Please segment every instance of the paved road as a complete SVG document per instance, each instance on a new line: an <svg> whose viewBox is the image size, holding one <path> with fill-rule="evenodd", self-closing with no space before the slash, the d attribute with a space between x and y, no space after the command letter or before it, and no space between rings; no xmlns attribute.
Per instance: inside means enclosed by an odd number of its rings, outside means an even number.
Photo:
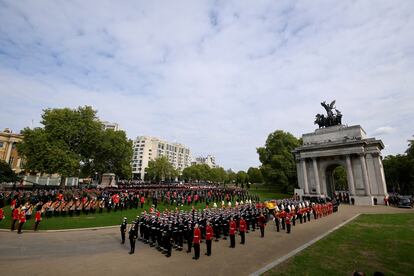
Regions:
<svg viewBox="0 0 414 276"><path fill-rule="evenodd" d="M157 250L137 241L136 254L128 255L129 246L119 244L119 228L82 231L24 233L20 235L9 232L0 232L0 270L2 275L107 275L111 274L134 275L159 275L164 272L168 275L246 275L259 269L274 260L279 258L359 213L382 213L413 212L414 210L404 210L391 207L378 206L370 207L341 206L339 212L324 218L294 227L291 235L281 232L277 233L271 224L266 229L265 238L260 238L259 231L248 233L246 239L246 245L242 246L237 243L235 249L229 248L229 241L213 242L213 255L209 257L204 256L205 242L201 246L201 257L197 262L191 259L192 255L183 252L173 251L172 258L167 258Z"/></svg>

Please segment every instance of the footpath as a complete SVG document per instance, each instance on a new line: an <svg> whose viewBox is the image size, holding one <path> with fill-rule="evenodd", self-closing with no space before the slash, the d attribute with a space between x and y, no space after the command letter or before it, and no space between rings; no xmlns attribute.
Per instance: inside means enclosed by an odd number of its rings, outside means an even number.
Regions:
<svg viewBox="0 0 414 276"><path fill-rule="evenodd" d="M224 275L258 275L299 251L328 232L361 213L405 213L414 211L410 210L381 206L364 207L341 205L338 212L323 218L294 226L290 235L283 232L276 232L273 223L268 224L265 231L265 238L260 238L260 231L250 232L246 235L246 244L243 246L238 243L240 237L236 238L236 249L229 248L229 240L221 240L212 244L212 257L205 256L205 243L201 243L201 256L199 260L192 260L192 254L188 254L184 251L173 251L171 257L167 258L157 250L137 241L134 255L128 255L129 248L128 239L125 245L120 245L120 235L118 227L77 231L41 232L37 233L27 232L20 235L10 232L0 232L0 270L3 275L119 275Z"/></svg>

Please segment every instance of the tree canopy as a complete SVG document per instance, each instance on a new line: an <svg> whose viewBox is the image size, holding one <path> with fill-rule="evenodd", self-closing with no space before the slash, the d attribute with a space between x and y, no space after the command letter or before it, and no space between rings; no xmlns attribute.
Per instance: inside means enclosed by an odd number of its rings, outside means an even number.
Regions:
<svg viewBox="0 0 414 276"><path fill-rule="evenodd" d="M250 167L247 172L249 180L249 182L254 183L263 183L264 180L262 174L261 170L259 169L260 168Z"/></svg>
<svg viewBox="0 0 414 276"><path fill-rule="evenodd" d="M221 183L225 182L227 178L227 174L225 170L221 167L211 168L208 165L204 164L194 164L184 169L182 173L182 179L188 182L191 181L209 181L217 183Z"/></svg>
<svg viewBox="0 0 414 276"><path fill-rule="evenodd" d="M300 140L289 133L281 130L277 130L269 135L267 139L264 147L256 148L259 155L259 159L262 164L260 168L266 184L273 186L281 192L286 193L292 192L293 188L297 186L297 181L296 166L292 150L300 145Z"/></svg>
<svg viewBox="0 0 414 276"><path fill-rule="evenodd" d="M5 183L14 182L18 181L19 178L18 177L7 162L0 160L0 183Z"/></svg>
<svg viewBox="0 0 414 276"><path fill-rule="evenodd" d="M167 157L165 156L161 156L154 160L150 160L148 163L148 167L145 170L146 173L145 176L147 180L156 181L160 181L173 180L177 177L179 173L169 161Z"/></svg>
<svg viewBox="0 0 414 276"><path fill-rule="evenodd" d="M387 184L387 188L389 192L397 192L401 194L414 194L414 140L409 140L408 148L405 152L405 154L391 155L386 156L383 161L383 166Z"/></svg>
<svg viewBox="0 0 414 276"><path fill-rule="evenodd" d="M62 176L62 184L65 177L77 175L82 171L82 174L91 176L96 172L100 174L107 172L113 172L120 176L129 178L131 175L130 161L132 157L132 142L127 139L125 133L121 131L104 131L101 123L96 116L96 111L88 106L72 109L68 108L54 109L47 109L43 111L41 124L44 126L32 129L26 127L22 133L24 137L22 142L18 144L18 150L21 155L25 157L25 169L32 172L48 173L50 174L57 173Z"/></svg>

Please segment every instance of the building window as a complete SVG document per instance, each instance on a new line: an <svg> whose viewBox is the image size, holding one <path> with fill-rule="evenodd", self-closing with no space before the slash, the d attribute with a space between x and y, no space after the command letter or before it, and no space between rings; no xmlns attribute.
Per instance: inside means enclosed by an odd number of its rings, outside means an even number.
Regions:
<svg viewBox="0 0 414 276"><path fill-rule="evenodd" d="M2 142L0 142L0 148L2 148L4 143Z"/></svg>

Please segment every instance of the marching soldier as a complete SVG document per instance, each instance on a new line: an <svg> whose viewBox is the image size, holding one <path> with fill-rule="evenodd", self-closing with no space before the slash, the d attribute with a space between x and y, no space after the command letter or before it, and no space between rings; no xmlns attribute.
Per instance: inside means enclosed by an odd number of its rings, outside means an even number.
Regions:
<svg viewBox="0 0 414 276"><path fill-rule="evenodd" d="M230 243L230 248L235 248L235 238L236 224L234 220L233 221L233 217L230 218L229 227Z"/></svg>
<svg viewBox="0 0 414 276"><path fill-rule="evenodd" d="M4 213L3 208L0 207L0 223L5 217Z"/></svg>
<svg viewBox="0 0 414 276"><path fill-rule="evenodd" d="M287 211L289 210L285 211L287 212L286 218L285 219L287 231L288 235L289 234L291 230L291 214L288 212Z"/></svg>
<svg viewBox="0 0 414 276"><path fill-rule="evenodd" d="M283 205L281 206L282 210L280 214L281 222L282 230L285 230L285 222L286 212Z"/></svg>
<svg viewBox="0 0 414 276"><path fill-rule="evenodd" d="M311 218L311 209L308 202L306 202L306 206L307 216L308 221L310 222Z"/></svg>
<svg viewBox="0 0 414 276"><path fill-rule="evenodd" d="M201 232L199 228L198 224L195 224L193 239L193 243L195 254L193 258L194 260L198 260L200 256L200 248Z"/></svg>
<svg viewBox="0 0 414 276"><path fill-rule="evenodd" d="M261 233L261 238L265 237L264 236L264 229L266 225L266 220L263 214L264 213L260 213L260 215L258 221L259 226Z"/></svg>
<svg viewBox="0 0 414 276"><path fill-rule="evenodd" d="M207 221L206 226L206 239L207 251L205 255L210 256L211 254L211 249L213 233L213 228L211 226L209 221Z"/></svg>
<svg viewBox="0 0 414 276"><path fill-rule="evenodd" d="M19 219L19 208L14 208L12 212L12 218L11 231L14 231L15 229L15 225L16 223Z"/></svg>
<svg viewBox="0 0 414 276"><path fill-rule="evenodd" d="M276 207L276 208L274 212L275 212L274 216L276 228L278 233L280 230L280 212L277 206Z"/></svg>
<svg viewBox="0 0 414 276"><path fill-rule="evenodd" d="M135 232L133 227L132 225L129 231L129 232L130 247L131 247L129 254L134 254L135 248L135 242L137 238L137 235L136 237Z"/></svg>
<svg viewBox="0 0 414 276"><path fill-rule="evenodd" d="M26 214L25 209L27 208L23 207L21 210L20 214L19 215L19 221L18 232L16 233L20 234L23 232L21 231L23 226L26 221Z"/></svg>
<svg viewBox="0 0 414 276"><path fill-rule="evenodd" d="M169 225L167 225L163 233L164 235L164 245L166 252L166 257L170 257L171 256L172 248L171 240L172 236L172 228L170 223Z"/></svg>
<svg viewBox="0 0 414 276"><path fill-rule="evenodd" d="M296 218L296 213L294 205L291 205L291 212L290 212L292 223L293 221L293 226L295 226Z"/></svg>
<svg viewBox="0 0 414 276"><path fill-rule="evenodd" d="M125 242L125 238L127 227L127 218L125 217L124 216L123 221L120 227L121 237L121 244L124 244Z"/></svg>
<svg viewBox="0 0 414 276"><path fill-rule="evenodd" d="M41 211L39 210L37 210L35 216L35 220L34 231L37 231L38 227L39 224L42 219L41 216Z"/></svg>
<svg viewBox="0 0 414 276"><path fill-rule="evenodd" d="M241 237L241 241L240 244L245 244L245 238L246 224L246 220L245 222L243 215L240 219L239 224L239 232Z"/></svg>
<svg viewBox="0 0 414 276"><path fill-rule="evenodd" d="M303 209L301 203L299 203L297 213L298 219L299 217L300 224L302 224L303 218Z"/></svg>
<svg viewBox="0 0 414 276"><path fill-rule="evenodd" d="M188 225L185 230L186 230L186 234L187 248L188 246L187 250L187 253L191 253L192 243L193 238L193 234L192 223L190 222L189 221Z"/></svg>

